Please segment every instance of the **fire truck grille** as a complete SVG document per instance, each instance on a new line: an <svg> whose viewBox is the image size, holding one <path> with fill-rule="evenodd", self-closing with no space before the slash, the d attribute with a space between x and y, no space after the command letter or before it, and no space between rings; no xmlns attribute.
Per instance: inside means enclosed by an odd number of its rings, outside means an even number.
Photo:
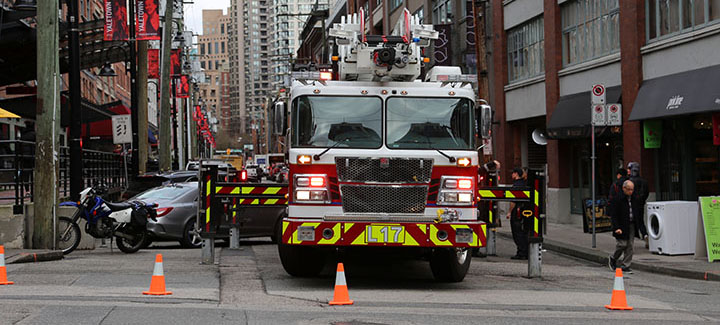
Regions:
<svg viewBox="0 0 720 325"><path fill-rule="evenodd" d="M370 185L341 185L340 188L344 212L352 213L423 213L425 208L428 190L428 186L392 186Z"/></svg>
<svg viewBox="0 0 720 325"><path fill-rule="evenodd" d="M367 158L335 157L338 177L340 182L367 182L390 183L429 183L433 165L433 159L387 158Z"/></svg>

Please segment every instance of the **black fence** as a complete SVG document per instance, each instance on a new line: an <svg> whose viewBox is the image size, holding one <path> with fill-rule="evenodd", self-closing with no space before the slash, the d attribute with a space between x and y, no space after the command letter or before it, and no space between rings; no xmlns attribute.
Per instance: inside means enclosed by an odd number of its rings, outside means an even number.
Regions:
<svg viewBox="0 0 720 325"><path fill-rule="evenodd" d="M21 140L0 140L0 205L12 204L16 206L21 206L27 202L32 202L35 190L33 173L35 158L35 143ZM123 155L114 153L89 150L83 150L83 175L84 187L103 185L107 187L110 193L119 192L127 187L126 166ZM60 198L68 197L70 193L70 184L69 147L60 147L58 187Z"/></svg>

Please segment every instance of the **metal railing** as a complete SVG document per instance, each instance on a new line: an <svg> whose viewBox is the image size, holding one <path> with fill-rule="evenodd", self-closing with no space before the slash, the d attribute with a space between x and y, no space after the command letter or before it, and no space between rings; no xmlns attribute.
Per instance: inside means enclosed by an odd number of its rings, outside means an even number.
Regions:
<svg viewBox="0 0 720 325"><path fill-rule="evenodd" d="M35 191L33 174L35 159L35 143L21 140L0 140L0 204L12 204L17 207L21 207L24 203L33 201ZM110 152L106 152L84 149L83 154L83 187L102 185L108 188L110 193L118 192L127 187L126 167L123 155ZM70 184L69 147L60 147L58 185L59 197L64 198L70 196Z"/></svg>

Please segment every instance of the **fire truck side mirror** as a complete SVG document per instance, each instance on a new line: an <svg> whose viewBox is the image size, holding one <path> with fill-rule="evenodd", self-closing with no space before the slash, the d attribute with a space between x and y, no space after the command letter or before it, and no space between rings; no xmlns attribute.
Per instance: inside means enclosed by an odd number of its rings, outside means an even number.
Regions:
<svg viewBox="0 0 720 325"><path fill-rule="evenodd" d="M284 102L280 101L275 102L273 115L274 115L273 127L275 135L283 135L287 127L287 112L286 107Z"/></svg>
<svg viewBox="0 0 720 325"><path fill-rule="evenodd" d="M491 138L491 132L493 116L492 108L486 104L479 104L478 108L480 127L480 134L483 139L487 139Z"/></svg>

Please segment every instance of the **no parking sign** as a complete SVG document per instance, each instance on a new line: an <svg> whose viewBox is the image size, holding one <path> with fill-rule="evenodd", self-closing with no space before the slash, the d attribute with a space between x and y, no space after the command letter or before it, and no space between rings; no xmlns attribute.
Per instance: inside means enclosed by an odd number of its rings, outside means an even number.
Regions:
<svg viewBox="0 0 720 325"><path fill-rule="evenodd" d="M591 92L592 96L592 100L591 104L596 105L604 105L606 102L606 89L604 85L600 84L595 84L597 85L593 85Z"/></svg>

